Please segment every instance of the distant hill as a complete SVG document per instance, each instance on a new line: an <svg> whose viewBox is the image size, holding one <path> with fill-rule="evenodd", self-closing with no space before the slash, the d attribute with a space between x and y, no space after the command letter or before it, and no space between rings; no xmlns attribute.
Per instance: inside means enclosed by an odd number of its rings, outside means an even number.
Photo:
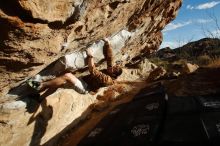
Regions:
<svg viewBox="0 0 220 146"><path fill-rule="evenodd" d="M191 42L181 47L175 49L171 49L168 47L158 50L154 57L157 57L163 60L168 60L185 59L190 60L195 59L201 56L203 56L205 55L210 57L211 58L215 57L218 58L220 57L220 39L208 38L204 38L202 39L197 41Z"/></svg>
<svg viewBox="0 0 220 146"><path fill-rule="evenodd" d="M210 38L203 38L203 39L193 42L191 42L181 47L174 49L174 51L176 54L178 56L182 58L194 57L198 57L203 55L207 55L211 57L215 57L216 56L220 57L220 39Z"/></svg>

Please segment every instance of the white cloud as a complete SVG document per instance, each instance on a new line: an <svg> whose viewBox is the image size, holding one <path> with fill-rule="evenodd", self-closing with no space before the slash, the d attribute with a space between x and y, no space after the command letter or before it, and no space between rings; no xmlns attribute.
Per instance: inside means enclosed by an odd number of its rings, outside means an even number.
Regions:
<svg viewBox="0 0 220 146"><path fill-rule="evenodd" d="M197 19L196 22L202 24L209 23L213 21L212 19Z"/></svg>
<svg viewBox="0 0 220 146"><path fill-rule="evenodd" d="M167 25L163 31L164 32L165 32L177 29L183 27L192 23L192 21L186 21L188 22L178 23L171 23Z"/></svg>
<svg viewBox="0 0 220 146"><path fill-rule="evenodd" d="M186 5L188 6L186 8L191 10L196 9L200 10L209 9L214 7L219 4L220 4L220 1L211 1L213 2L209 2L201 4L197 6Z"/></svg>
<svg viewBox="0 0 220 146"><path fill-rule="evenodd" d="M194 7L190 5L186 5L188 6L186 8L191 10L195 8Z"/></svg>
<svg viewBox="0 0 220 146"><path fill-rule="evenodd" d="M190 20L185 22L171 23L168 24L163 31L164 34L169 31L175 30L179 28L182 28L183 27L191 24L194 23L204 24L209 23L213 21L212 19L198 19L194 20Z"/></svg>
<svg viewBox="0 0 220 146"><path fill-rule="evenodd" d="M219 4L220 4L220 1L216 2L217 1L214 1L210 2L198 5L198 6L195 8L200 10L203 9L208 9L214 7Z"/></svg>

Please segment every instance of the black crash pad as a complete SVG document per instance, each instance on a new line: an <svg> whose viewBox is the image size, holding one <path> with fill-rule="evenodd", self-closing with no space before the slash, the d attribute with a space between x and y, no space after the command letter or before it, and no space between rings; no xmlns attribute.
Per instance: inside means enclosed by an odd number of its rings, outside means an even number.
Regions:
<svg viewBox="0 0 220 146"><path fill-rule="evenodd" d="M149 88L149 87L142 90L135 96L132 102L120 105L114 109L98 123L96 127L86 136L80 141L79 146L148 146L155 145L164 146L168 145L181 146L191 145L202 146L220 146L220 102L219 95L212 95L193 97L168 97L167 99L163 87L158 83Z"/></svg>
<svg viewBox="0 0 220 146"><path fill-rule="evenodd" d="M217 95L213 95L199 96L195 97L195 98L198 102L200 106L200 110L203 112L207 112L218 111L220 112L220 95L216 94Z"/></svg>
<svg viewBox="0 0 220 146"><path fill-rule="evenodd" d="M164 127L161 133L160 132L159 144L162 145L166 144L171 145L183 145L187 144L187 145L191 144L204 145L208 144L208 138L204 129L201 121L199 115L179 115L177 116L168 116L165 121L164 123Z"/></svg>

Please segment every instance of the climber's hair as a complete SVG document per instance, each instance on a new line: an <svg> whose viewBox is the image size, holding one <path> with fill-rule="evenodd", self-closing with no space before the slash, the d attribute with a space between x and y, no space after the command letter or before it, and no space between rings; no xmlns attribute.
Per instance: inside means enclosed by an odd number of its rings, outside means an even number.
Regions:
<svg viewBox="0 0 220 146"><path fill-rule="evenodd" d="M113 71L110 75L112 78L117 79L117 77L118 77L122 74L123 70L122 69L120 66L117 65L112 67Z"/></svg>

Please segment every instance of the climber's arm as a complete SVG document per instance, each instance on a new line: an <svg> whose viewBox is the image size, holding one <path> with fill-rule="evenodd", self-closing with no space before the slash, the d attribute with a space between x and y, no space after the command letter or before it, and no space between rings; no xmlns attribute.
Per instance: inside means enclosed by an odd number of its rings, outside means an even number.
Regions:
<svg viewBox="0 0 220 146"><path fill-rule="evenodd" d="M113 55L112 46L110 44L109 40L105 39L102 40L105 42L105 43L103 47L103 52L105 59L107 62L107 66L108 68L113 66Z"/></svg>
<svg viewBox="0 0 220 146"><path fill-rule="evenodd" d="M90 74L91 73L95 70L96 70L96 69L93 56L92 57L92 52L91 48L88 48L86 51L88 64L89 70Z"/></svg>
<svg viewBox="0 0 220 146"><path fill-rule="evenodd" d="M88 57L88 62L89 72L92 73L95 69L96 71L96 67L95 66L93 57L89 56Z"/></svg>

